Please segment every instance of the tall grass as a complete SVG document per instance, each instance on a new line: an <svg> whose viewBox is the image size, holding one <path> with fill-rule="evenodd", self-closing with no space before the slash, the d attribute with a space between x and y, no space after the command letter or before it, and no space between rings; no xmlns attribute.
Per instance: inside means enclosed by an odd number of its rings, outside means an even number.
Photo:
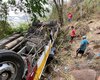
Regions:
<svg viewBox="0 0 100 80"><path fill-rule="evenodd" d="M56 6L53 5L52 8L52 12L50 16L49 17L48 21L51 20L58 20L59 19L58 14L56 7Z"/></svg>
<svg viewBox="0 0 100 80"><path fill-rule="evenodd" d="M75 20L85 19L83 18L88 19L90 18L92 14L99 13L100 13L100 0L85 0L81 3L77 3L79 4L74 7L73 8L74 12L73 10L74 17L72 18ZM81 15L82 12L82 17ZM82 7L82 8L81 9L81 7Z"/></svg>
<svg viewBox="0 0 100 80"><path fill-rule="evenodd" d="M89 19L90 18L92 14L99 13L100 13L100 0L83 0L85 1L75 4L77 5L72 5L72 6L67 8L65 5L64 9L63 13L64 11L63 15L64 13L64 24L68 23L68 22L67 19L68 21L67 17L67 13L71 12L73 15L73 19L71 20L76 21L85 19ZM58 14L55 6L53 6L52 10L52 14L50 16L49 20L53 20L51 19L55 20L53 19L58 19ZM82 12L82 17L81 15ZM82 3L82 7L81 5Z"/></svg>

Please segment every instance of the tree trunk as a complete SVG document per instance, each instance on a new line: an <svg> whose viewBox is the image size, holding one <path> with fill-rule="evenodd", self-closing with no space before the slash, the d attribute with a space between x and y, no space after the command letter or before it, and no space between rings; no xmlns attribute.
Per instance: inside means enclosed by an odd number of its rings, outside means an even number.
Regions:
<svg viewBox="0 0 100 80"><path fill-rule="evenodd" d="M59 20L60 23L62 27L64 23L63 18L63 5L64 1L63 0L59 0L55 1L57 0L53 0L56 6L58 12Z"/></svg>

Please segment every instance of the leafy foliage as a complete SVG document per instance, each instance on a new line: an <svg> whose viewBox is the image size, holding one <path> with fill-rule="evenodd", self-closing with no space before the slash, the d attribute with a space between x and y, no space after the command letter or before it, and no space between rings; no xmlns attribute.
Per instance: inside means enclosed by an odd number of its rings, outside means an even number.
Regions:
<svg viewBox="0 0 100 80"><path fill-rule="evenodd" d="M63 17L63 12L64 0L53 0L53 2L54 2L57 9L58 14L59 18L59 21L60 23L62 27L64 22Z"/></svg>
<svg viewBox="0 0 100 80"><path fill-rule="evenodd" d="M7 20L8 13L9 11L9 7L13 8L16 13L17 10L24 11L26 13L30 14L32 21L37 21L38 17L45 17L45 12L49 12L48 8L47 8L43 5L46 5L48 0L8 0L8 2L3 2L3 0L0 0L0 35L1 33L0 38L2 38L14 32L22 32L26 30L27 30L28 26L22 24L20 27L12 29L8 23Z"/></svg>
<svg viewBox="0 0 100 80"><path fill-rule="evenodd" d="M6 36L11 34L12 32L13 34L13 31L10 25L8 25L10 24L5 21L0 21L0 39Z"/></svg>
<svg viewBox="0 0 100 80"><path fill-rule="evenodd" d="M20 11L23 11L29 14L30 14L31 17L33 21L35 21L39 18L37 17L45 17L45 12L49 12L49 9L44 5L48 4L47 1L49 0L18 0L20 1L14 0L8 0L8 2L7 3L3 3L3 1L1 0L0 3L0 17L3 18L5 18L3 17L8 15L7 14L7 13L9 9L8 8L8 7L12 7L13 8L14 6L16 12L19 8ZM4 14L4 16L2 15Z"/></svg>
<svg viewBox="0 0 100 80"><path fill-rule="evenodd" d="M1 19L6 20L7 18L8 10L7 3L1 3L0 6L0 20L3 20Z"/></svg>
<svg viewBox="0 0 100 80"><path fill-rule="evenodd" d="M27 31L29 27L28 24L23 23L18 26L14 28L12 28L13 32L22 33Z"/></svg>
<svg viewBox="0 0 100 80"><path fill-rule="evenodd" d="M20 9L18 10L23 11L29 14L30 14L32 21L36 21L38 18L39 17L45 17L45 12L49 12L48 8L43 7L47 4L47 1L49 0L19 0L19 2L16 2L16 0L9 0L9 3L13 5L16 5L14 6L18 9L15 10Z"/></svg>
<svg viewBox="0 0 100 80"><path fill-rule="evenodd" d="M52 12L49 17L49 20L58 20L59 19L57 10L55 6L52 7Z"/></svg>
<svg viewBox="0 0 100 80"><path fill-rule="evenodd" d="M0 39L1 39L10 35L14 33L22 33L27 31L29 27L28 24L24 23L20 24L20 25L13 28L9 25L9 23L4 21L0 21Z"/></svg>

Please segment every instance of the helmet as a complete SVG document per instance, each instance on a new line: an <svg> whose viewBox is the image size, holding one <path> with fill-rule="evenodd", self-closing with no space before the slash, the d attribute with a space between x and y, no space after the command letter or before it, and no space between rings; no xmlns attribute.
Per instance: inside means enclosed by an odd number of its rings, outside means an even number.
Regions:
<svg viewBox="0 0 100 80"><path fill-rule="evenodd" d="M86 36L81 37L84 39L86 39Z"/></svg>

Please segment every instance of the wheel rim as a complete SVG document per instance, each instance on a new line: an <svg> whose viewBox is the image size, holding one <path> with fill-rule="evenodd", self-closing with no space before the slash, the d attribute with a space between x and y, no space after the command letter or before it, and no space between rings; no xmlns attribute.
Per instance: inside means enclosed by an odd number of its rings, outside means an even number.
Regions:
<svg viewBox="0 0 100 80"><path fill-rule="evenodd" d="M16 65L12 62L8 61L0 63L0 80L15 80L17 74L17 70L18 70Z"/></svg>

